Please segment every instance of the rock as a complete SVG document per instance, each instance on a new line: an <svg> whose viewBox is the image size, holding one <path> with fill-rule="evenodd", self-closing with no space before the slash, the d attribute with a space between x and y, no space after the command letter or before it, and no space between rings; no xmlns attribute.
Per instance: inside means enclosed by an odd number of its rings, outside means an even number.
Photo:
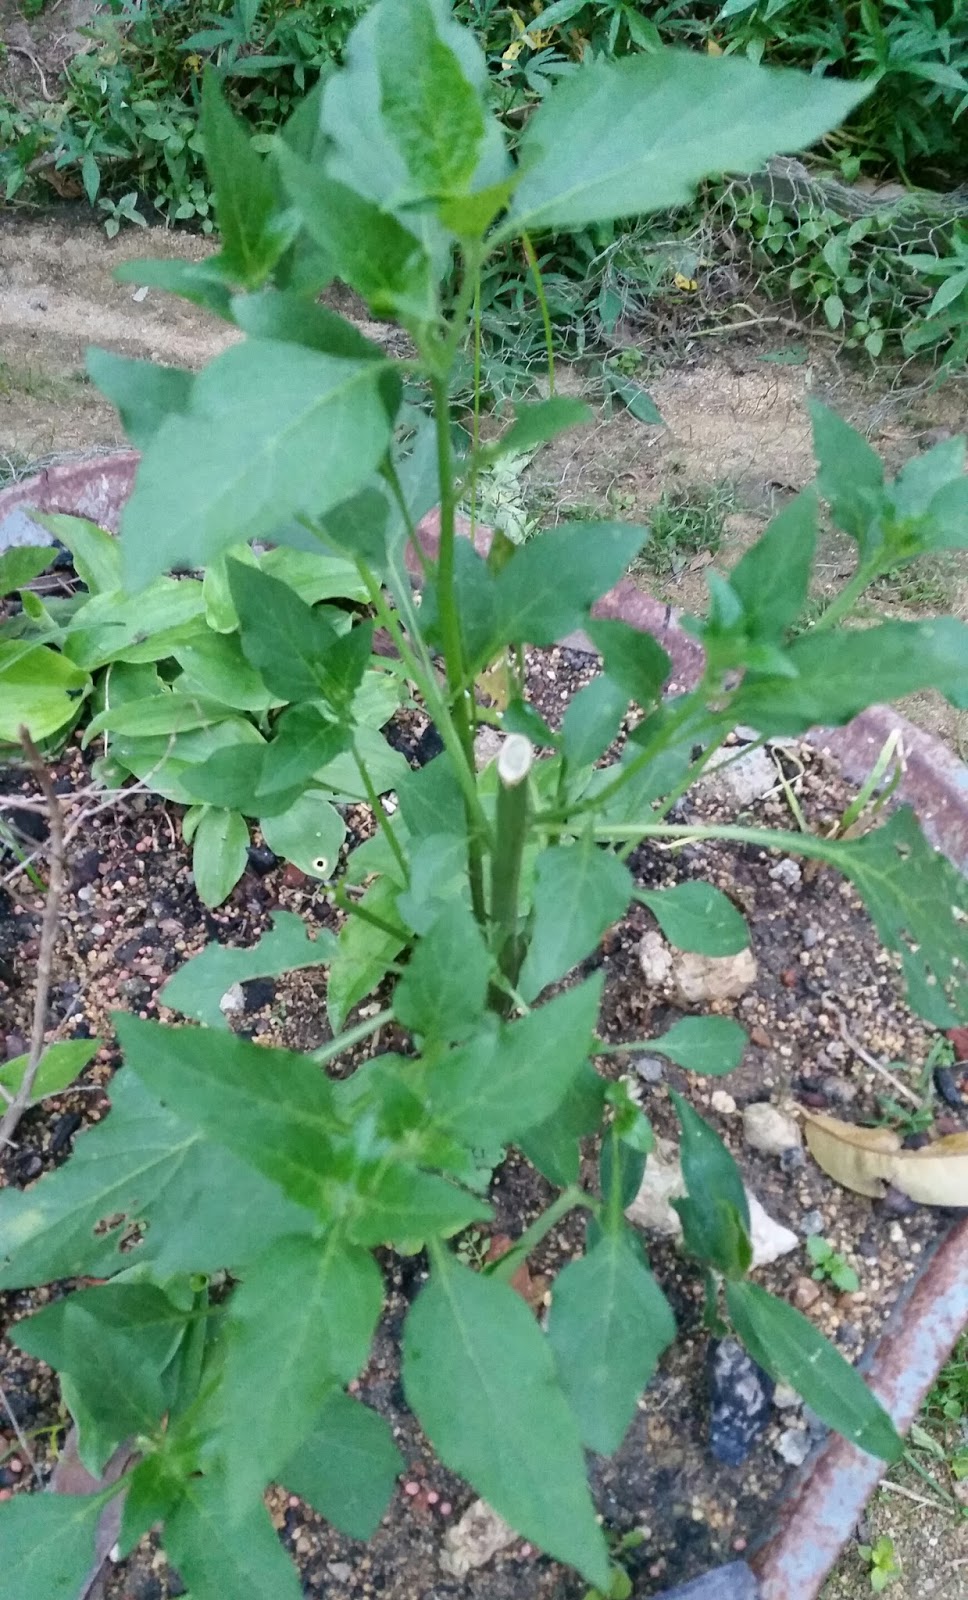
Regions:
<svg viewBox="0 0 968 1600"><path fill-rule="evenodd" d="M642 1228L671 1238L681 1236L681 1221L670 1201L683 1197L686 1191L677 1148L669 1141L657 1139L655 1149L648 1159L639 1191L625 1213L629 1221ZM753 1269L768 1265L798 1247L799 1240L796 1235L769 1216L755 1195L747 1187L746 1192L750 1213Z"/></svg>
<svg viewBox="0 0 968 1600"><path fill-rule="evenodd" d="M725 747L713 756L701 781L703 788L724 804L741 809L762 798L777 785L777 773L774 764L764 749L758 747L736 758L735 748Z"/></svg>
<svg viewBox="0 0 968 1600"><path fill-rule="evenodd" d="M815 1281L807 1277L801 1277L796 1280L792 1295L792 1300L795 1307L801 1311L807 1311L819 1300L821 1293L819 1286Z"/></svg>
<svg viewBox="0 0 968 1600"><path fill-rule="evenodd" d="M486 1502L477 1499L465 1512L457 1524L445 1533L439 1561L442 1570L449 1575L458 1578L466 1577L470 1571L483 1566L499 1552L514 1543L518 1536Z"/></svg>
<svg viewBox="0 0 968 1600"><path fill-rule="evenodd" d="M776 1453L789 1465L797 1467L801 1466L811 1451L811 1441L809 1433L805 1429L791 1428L783 1432L775 1445Z"/></svg>
<svg viewBox="0 0 968 1600"><path fill-rule="evenodd" d="M350 1563L343 1561L333 1561L327 1563L327 1573L338 1583L349 1583L353 1576L353 1569Z"/></svg>
<svg viewBox="0 0 968 1600"><path fill-rule="evenodd" d="M709 1364L710 1398L710 1449L715 1459L725 1465L738 1466L746 1459L755 1441L769 1421L774 1384L735 1340L728 1338L717 1342L712 1348Z"/></svg>
<svg viewBox="0 0 968 1600"><path fill-rule="evenodd" d="M276 990L276 983L272 978L259 977L245 981L242 985L245 1012L255 1012L272 1003L275 998Z"/></svg>
<svg viewBox="0 0 968 1600"><path fill-rule="evenodd" d="M241 1012L245 1010L245 997L242 985L237 982L232 985L222 996L219 1002L219 1009L225 1015Z"/></svg>
<svg viewBox="0 0 968 1600"><path fill-rule="evenodd" d="M758 1102L746 1106L743 1112L743 1125L745 1142L753 1149L772 1155L779 1155L787 1150L801 1147L801 1136L799 1125L792 1117L768 1102Z"/></svg>
<svg viewBox="0 0 968 1600"><path fill-rule="evenodd" d="M662 937L656 930L650 930L643 935L639 945L639 962L644 977L650 985L661 986L667 982L671 974L673 963L672 953Z"/></svg>
<svg viewBox="0 0 968 1600"><path fill-rule="evenodd" d="M804 1168L807 1162L805 1153L801 1147L784 1149L779 1158L780 1169L787 1174Z"/></svg>
<svg viewBox="0 0 968 1600"><path fill-rule="evenodd" d="M257 875L261 877L269 873L278 865L279 857L268 847L264 845L249 845L247 852L248 864Z"/></svg>
<svg viewBox="0 0 968 1600"><path fill-rule="evenodd" d="M635 1059L633 1066L638 1077L648 1084L654 1085L663 1081L665 1070L665 1064L660 1058L653 1056L640 1056Z"/></svg>
<svg viewBox="0 0 968 1600"><path fill-rule="evenodd" d="M747 948L737 954L723 957L711 957L692 952L675 952L672 964L672 978L680 1000L688 1005L740 997L756 981L757 964L751 950Z"/></svg>
<svg viewBox="0 0 968 1600"><path fill-rule="evenodd" d="M720 1115L728 1116L735 1115L738 1109L735 1099L727 1092L721 1089L717 1089L710 1095L710 1108Z"/></svg>
<svg viewBox="0 0 968 1600"><path fill-rule="evenodd" d="M814 927L808 927L803 930L802 936L802 943L806 949L812 949L820 942L821 936L820 931Z"/></svg>
<svg viewBox="0 0 968 1600"><path fill-rule="evenodd" d="M770 869L768 876L772 880L791 890L795 888L802 882L802 870L798 863L790 858L784 858Z"/></svg>
<svg viewBox="0 0 968 1600"><path fill-rule="evenodd" d="M18 1032L10 1032L5 1037L5 1060L10 1061L28 1053L28 1046L26 1038Z"/></svg>
<svg viewBox="0 0 968 1600"><path fill-rule="evenodd" d="M771 1264L799 1247L800 1242L797 1235L771 1217L765 1210L755 1195L747 1187L746 1192L750 1213L752 1256L752 1269Z"/></svg>
<svg viewBox="0 0 968 1600"><path fill-rule="evenodd" d="M803 1214L800 1224L800 1230L803 1235L807 1236L823 1233L824 1221L822 1212L817 1208Z"/></svg>
<svg viewBox="0 0 968 1600"><path fill-rule="evenodd" d="M773 1406L780 1410L788 1410L801 1405L801 1398L797 1391L790 1385L781 1382L776 1384L773 1396Z"/></svg>
<svg viewBox="0 0 968 1600"><path fill-rule="evenodd" d="M98 880L101 861L101 854L95 849L91 848L82 852L76 856L71 865L71 879L72 885L75 889L85 886L90 886Z"/></svg>

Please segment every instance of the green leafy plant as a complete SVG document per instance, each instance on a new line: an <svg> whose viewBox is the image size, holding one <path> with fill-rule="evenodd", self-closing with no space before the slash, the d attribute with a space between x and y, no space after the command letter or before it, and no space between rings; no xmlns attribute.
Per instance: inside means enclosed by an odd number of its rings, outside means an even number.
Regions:
<svg viewBox="0 0 968 1600"><path fill-rule="evenodd" d="M814 1268L812 1276L817 1281L829 1280L838 1290L850 1293L856 1292L860 1286L860 1281L855 1270L851 1268L844 1257L821 1235L809 1235L806 1241L806 1249Z"/></svg>
<svg viewBox="0 0 968 1600"><path fill-rule="evenodd" d="M862 1560L869 1564L869 1578L872 1591L879 1594L897 1578L901 1576L901 1569L897 1559L893 1541L889 1535L880 1535L872 1545L862 1544L857 1547Z"/></svg>
<svg viewBox="0 0 968 1600"><path fill-rule="evenodd" d="M117 547L95 546L137 605L170 583L196 621L209 600L237 645L236 672L283 710L266 728L184 756L192 829L211 828L213 860L232 859L236 816L275 817L338 759L352 760L379 831L353 851L339 879L340 933L316 941L333 1038L310 1056L257 1046L214 1024L225 978L310 963L309 939L280 917L253 951L203 951L164 994L207 1027L115 1019L125 1063L111 1084L111 1114L78 1141L74 1157L28 1192L0 1191L0 1288L97 1278L14 1325L14 1343L58 1370L86 1465L97 1474L119 1441L135 1440L135 1462L117 1485L86 1497L18 1496L0 1508L7 1580L21 1600L70 1600L88 1569L94 1527L107 1497L123 1493L122 1555L153 1527L196 1600L248 1591L287 1600L299 1589L261 1499L276 1481L356 1538L377 1527L402 1461L385 1420L347 1391L366 1367L384 1296L377 1250L426 1251L430 1271L404 1320L401 1373L407 1400L439 1457L525 1536L607 1594L615 1575L586 1481L585 1450L617 1450L676 1323L626 1213L652 1149L652 1128L621 1082L607 1086L590 1059L634 1044L597 1038L603 975L578 971L638 893L669 939L710 956L737 952L749 936L735 905L707 884L638 890L625 857L638 842L710 837L805 856L842 872L863 898L886 947L899 956L912 1004L940 1027L964 1014L966 885L903 809L860 839L831 840L740 825L680 826L668 814L738 721L785 736L848 719L870 701L930 686L963 704L968 628L953 619L849 627L855 602L884 568L968 540L961 445L939 445L889 482L867 444L823 407L813 413L822 494L858 551L857 573L809 633L800 632L818 534L819 496L806 490L725 577L711 572L709 614L690 622L706 653L697 689L665 699L670 660L652 637L590 614L648 537L627 524L570 524L517 545L499 536L486 555L457 534L456 509L500 451L535 447L587 413L559 394L524 407L496 442L453 429L452 390L487 259L516 240L533 261L530 235L608 222L685 200L713 161L746 169L839 123L858 94L833 82L672 52L584 65L549 91L512 160L489 104L483 56L439 0L381 0L356 27L339 70L264 152L245 134L208 78L202 117L222 250L203 266L149 263L121 271L204 303L245 335L196 376L138 366L92 365L144 454ZM687 1251L705 1276L711 1323L728 1321L756 1360L862 1448L895 1460L902 1441L859 1375L801 1314L750 1281L750 1217L740 1172L718 1135L677 1095L686 1196L677 1202ZM423 768L393 773L396 807L383 806L359 711L378 623L443 746ZM491 1219L486 1172L511 1145L560 1192L502 1256L471 1270L451 1243ZM589 630L604 666L551 729L528 699L522 651L551 645L576 626ZM546 1334L508 1281L543 1239L573 1210L586 1213L586 1251L556 1275ZM739 1063L743 1030L730 1018L685 1016L649 1046L691 1070L722 1075ZM185 696L149 675L183 649L150 628L127 697L107 700L90 727L128 749L116 717L140 699L139 720ZM277 571L302 555L351 564L369 612L346 627ZM317 301L335 279L406 330L410 352L399 360ZM392 1023L394 1047L336 1079L323 1069ZM505 737L497 759L478 772L474 735L489 719ZM486 709L474 688L500 662L507 705ZM617 762L602 764L633 703L640 714ZM426 548L415 524L436 503L440 537ZM581 1139L597 1154L597 1181L582 1182ZM68 666L86 689L98 655ZM204 580L166 578L172 568L203 568ZM118 627L113 575L102 603ZM417 604L407 558L423 578Z"/></svg>

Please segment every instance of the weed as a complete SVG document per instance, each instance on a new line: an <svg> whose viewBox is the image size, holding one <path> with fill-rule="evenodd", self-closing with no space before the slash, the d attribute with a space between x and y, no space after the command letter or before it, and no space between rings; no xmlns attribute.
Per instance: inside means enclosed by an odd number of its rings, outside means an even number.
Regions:
<svg viewBox="0 0 968 1600"><path fill-rule="evenodd" d="M902 1573L898 1563L892 1538L885 1534L876 1539L872 1545L862 1544L858 1548L861 1559L869 1565L869 1576L871 1589L875 1593L880 1593Z"/></svg>
<svg viewBox="0 0 968 1600"><path fill-rule="evenodd" d="M806 1250L814 1266L812 1277L817 1281L829 1280L839 1291L851 1293L856 1292L860 1286L860 1281L856 1272L841 1254L837 1252L829 1242L819 1235L810 1235L806 1241Z"/></svg>
<svg viewBox="0 0 968 1600"><path fill-rule="evenodd" d="M729 483L721 483L708 488L695 485L666 490L649 514L650 539L638 559L642 567L659 576L679 576L693 559L705 552L714 557L722 543L726 521L735 504L735 491Z"/></svg>

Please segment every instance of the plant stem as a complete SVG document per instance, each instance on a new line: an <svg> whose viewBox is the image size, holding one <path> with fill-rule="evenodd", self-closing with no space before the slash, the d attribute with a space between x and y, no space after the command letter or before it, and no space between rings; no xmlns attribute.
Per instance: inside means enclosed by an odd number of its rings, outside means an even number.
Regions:
<svg viewBox="0 0 968 1600"><path fill-rule="evenodd" d="M334 901L337 907L367 923L404 944L408 943L411 937L407 930L391 923L361 904L350 900L341 885L334 893Z"/></svg>
<svg viewBox="0 0 968 1600"><path fill-rule="evenodd" d="M491 869L491 915L494 951L500 971L512 986L516 984L522 956L518 935L518 910L521 867L524 845L527 837L530 806L528 778L533 759L531 744L522 735L509 735L497 759L498 780L495 843Z"/></svg>
<svg viewBox="0 0 968 1600"><path fill-rule="evenodd" d="M758 845L771 850L787 851L827 862L835 860L838 842L818 839L810 835L734 825L675 825L650 822L623 825L591 827L591 836L598 841L614 843L632 839L658 838L694 841L717 840Z"/></svg>
<svg viewBox="0 0 968 1600"><path fill-rule="evenodd" d="M880 562L866 565L859 565L853 576L836 597L832 603L820 616L809 631L814 633L828 629L836 625L852 612L857 601L872 582L879 576L881 569Z"/></svg>
<svg viewBox="0 0 968 1600"><path fill-rule="evenodd" d="M550 395L555 395L555 363L553 333L549 309L540 268L532 242L528 233L523 233L522 244L533 278L543 323L547 357Z"/></svg>
<svg viewBox="0 0 968 1600"><path fill-rule="evenodd" d="M362 780L367 800L381 828L385 834L395 859L404 876L404 881L409 885L410 878L408 862L391 820L375 787L373 781L354 741L353 748L353 756Z"/></svg>
<svg viewBox="0 0 968 1600"><path fill-rule="evenodd" d="M393 1009L385 1009L338 1035L326 1045L310 1053L310 1059L319 1064L324 1064L337 1057L344 1051L363 1041L379 1030L384 1024L393 1018Z"/></svg>
<svg viewBox="0 0 968 1600"><path fill-rule="evenodd" d="M505 1282L509 1281L519 1266L559 1221L570 1211L578 1207L593 1210L597 1210L597 1201L576 1186L564 1190L555 1202L531 1224L511 1248L496 1261L484 1267L483 1274Z"/></svg>

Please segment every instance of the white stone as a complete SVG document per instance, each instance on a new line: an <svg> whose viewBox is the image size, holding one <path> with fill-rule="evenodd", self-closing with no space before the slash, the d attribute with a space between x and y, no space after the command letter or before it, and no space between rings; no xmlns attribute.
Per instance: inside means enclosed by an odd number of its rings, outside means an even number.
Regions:
<svg viewBox="0 0 968 1600"><path fill-rule="evenodd" d="M802 870L798 863L790 858L784 858L771 869L768 874L770 879L781 884L788 889L792 889L799 885L802 879Z"/></svg>
<svg viewBox="0 0 968 1600"><path fill-rule="evenodd" d="M711 957L692 952L674 952L672 978L679 998L687 1005L736 998L743 995L755 981L757 976L757 963L749 947L736 954L723 957Z"/></svg>
<svg viewBox="0 0 968 1600"><path fill-rule="evenodd" d="M787 1150L800 1147L802 1140L800 1129L795 1119L770 1103L761 1102L747 1105L743 1112L743 1125L745 1142L752 1148L767 1154L778 1155Z"/></svg>
<svg viewBox="0 0 968 1600"><path fill-rule="evenodd" d="M735 747L724 747L713 756L701 780L702 787L723 803L741 809L764 797L777 786L778 780L776 767L766 751L759 747L737 756Z"/></svg>
<svg viewBox="0 0 968 1600"><path fill-rule="evenodd" d="M660 986L668 982L673 966L673 956L662 935L655 930L649 930L643 936L639 945L639 962L644 977L650 985Z"/></svg>
<svg viewBox="0 0 968 1600"><path fill-rule="evenodd" d="M791 1428L784 1431L775 1445L776 1452L784 1461L793 1466L798 1466L802 1465L811 1449L811 1441L808 1432L802 1429Z"/></svg>
<svg viewBox="0 0 968 1600"><path fill-rule="evenodd" d="M670 1237L681 1237L681 1221L670 1201L683 1197L686 1190L677 1148L669 1141L658 1139L653 1153L648 1157L640 1190L625 1213L629 1221L645 1230ZM751 1223L752 1268L767 1266L800 1246L797 1235L769 1216L753 1192L746 1188Z"/></svg>
<svg viewBox="0 0 968 1600"><path fill-rule="evenodd" d="M801 1398L797 1391L790 1385L781 1382L776 1384L773 1397L773 1405L780 1410L788 1410L801 1405Z"/></svg>
<svg viewBox="0 0 968 1600"><path fill-rule="evenodd" d="M717 1089L711 1094L710 1101L711 1109L721 1115L728 1116L735 1115L737 1111L737 1105L732 1095L721 1089Z"/></svg>
<svg viewBox="0 0 968 1600"><path fill-rule="evenodd" d="M518 1536L484 1500L477 1500L471 1504L458 1523L448 1530L444 1537L439 1563L444 1572L456 1578L466 1577L470 1571L483 1566L499 1552L515 1542Z"/></svg>
<svg viewBox="0 0 968 1600"><path fill-rule="evenodd" d="M244 995L241 984L237 982L230 987L222 996L219 1002L219 1010L226 1015L243 1011L245 1004Z"/></svg>

